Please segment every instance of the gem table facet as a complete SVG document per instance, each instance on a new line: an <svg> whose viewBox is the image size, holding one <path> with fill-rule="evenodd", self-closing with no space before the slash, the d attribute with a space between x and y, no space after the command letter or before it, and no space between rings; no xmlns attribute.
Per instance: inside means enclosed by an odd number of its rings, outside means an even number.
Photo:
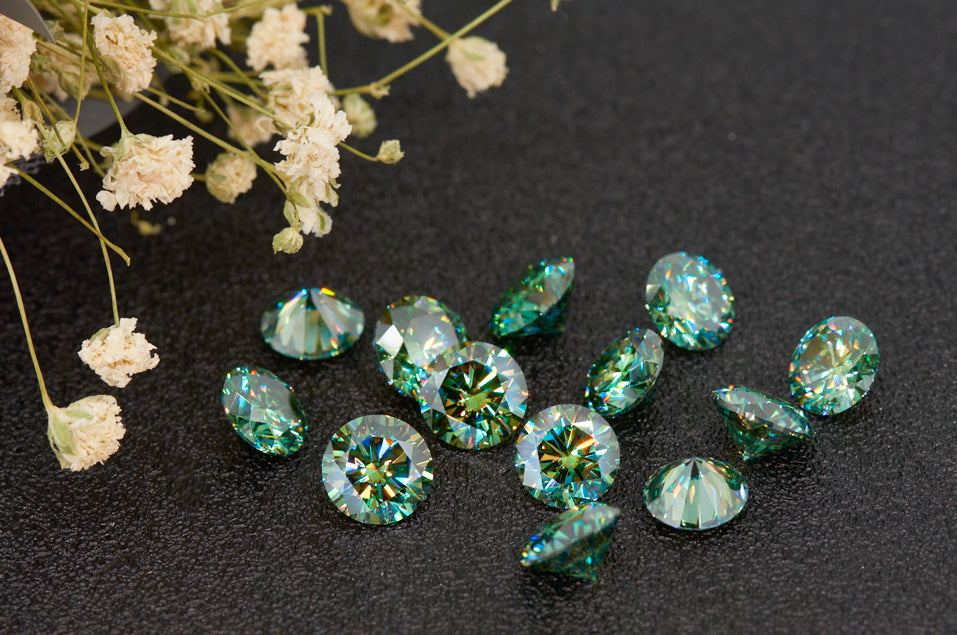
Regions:
<svg viewBox="0 0 957 635"><path fill-rule="evenodd" d="M589 371L584 404L603 416L610 418L626 413L648 400L652 396L664 359L664 353L659 335L647 329L637 329L628 332L604 349Z"/></svg>
<svg viewBox="0 0 957 635"><path fill-rule="evenodd" d="M521 553L521 564L526 567L532 567L540 570L588 580L594 580L620 515L618 508L599 503L586 503L580 506L571 508L559 514L546 524L528 542Z"/></svg>
<svg viewBox="0 0 957 635"><path fill-rule="evenodd" d="M660 468L650 476L644 489L644 502L647 509L656 520L677 529L698 530L710 529L725 524L737 516L745 506L748 496L748 488L743 476L735 469L720 460L696 458L675 461Z"/></svg>
<svg viewBox="0 0 957 635"><path fill-rule="evenodd" d="M808 442L813 439L814 433L807 419L799 409L793 407L782 401L742 386L731 386L714 391L713 398L727 425L730 436L744 459L749 460L772 452Z"/></svg>
<svg viewBox="0 0 957 635"><path fill-rule="evenodd" d="M238 367L227 372L222 388L221 399L225 412L237 434L250 445L261 452L272 455L288 455L294 453L302 446L307 426L301 405L292 389L274 374L262 368Z"/></svg>
<svg viewBox="0 0 957 635"><path fill-rule="evenodd" d="M302 360L316 360L334 357L352 347L362 334L364 326L364 316L361 310L353 301L326 288L303 288L285 298L278 300L264 312L261 321L261 332L266 343L275 351L285 356Z"/></svg>
<svg viewBox="0 0 957 635"><path fill-rule="evenodd" d="M523 337L532 335L558 333L564 331L568 305L575 273L574 260L569 258L543 260L537 264L530 266L525 277L506 291L493 311L490 328L495 338Z"/></svg>

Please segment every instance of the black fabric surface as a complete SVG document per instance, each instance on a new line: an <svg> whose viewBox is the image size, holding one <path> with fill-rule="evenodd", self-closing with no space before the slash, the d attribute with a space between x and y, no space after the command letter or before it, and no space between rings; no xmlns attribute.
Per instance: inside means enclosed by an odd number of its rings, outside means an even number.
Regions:
<svg viewBox="0 0 957 635"><path fill-rule="evenodd" d="M282 226L280 196L264 178L233 206L218 204L200 188L145 216L169 224L158 237L142 238L126 223L127 213L101 214L104 231L132 254L134 265L116 274L122 316L136 316L163 361L122 390L108 388L76 358L80 342L112 319L96 241L40 195L21 185L0 199L0 230L18 270L50 394L58 405L104 391L118 396L127 430L119 452L104 464L78 474L60 470L47 444L43 412L8 281L0 281L0 426L0 631L88 631L571 632L956 631L957 625L955 319L957 212L957 7L946 1L665 2L572 0L552 15L545 0L522 0L479 30L509 53L510 75L502 88L469 101L440 57L395 84L391 97L377 105L380 127L374 140L400 138L408 156L396 167L370 165L346 154L333 232L293 257L270 255L270 236ZM709 353L688 353L669 345L655 402L616 422L622 457L620 474L605 499L623 512L598 582L590 584L531 574L518 565L518 550L554 512L526 495L512 466L513 445L482 452L454 451L428 434L415 406L388 387L375 365L370 332L384 305L409 293L431 294L458 310L475 339L488 339L486 320L499 293L529 264L545 256L573 256L578 272L565 334L517 348L531 391L529 415L556 403L580 402L588 366L607 343L630 328L652 326L643 305L644 278L657 257L678 249L705 255L725 271L739 311L729 340ZM807 327L834 313L856 316L875 332L882 366L871 393L854 409L820 423L814 445L742 468L708 393L733 382L787 397L787 368L792 350ZM332 431L357 415L397 415L425 433L435 458L435 489L411 519L389 528L363 527L335 511L322 488L319 457ZM694 455L717 456L741 467L752 488L745 514L724 528L695 535L658 526L639 498L646 476L667 461ZM272 297L304 284L337 288L363 306L370 327L354 350L335 360L302 364L270 352L257 333L260 312ZM313 426L302 452L283 461L260 457L236 436L222 413L218 395L225 370L240 363L264 364L296 387ZM432 44L424 30L412 44L394 47L351 34L341 4L332 18L331 76L339 87L370 81ZM483 2L425 3L437 22L451 28L483 10ZM170 132L142 109L130 121L136 132ZM42 174L63 197L71 192L53 169ZM216 154L207 144L197 143L198 166ZM91 197L98 181L83 175Z"/></svg>

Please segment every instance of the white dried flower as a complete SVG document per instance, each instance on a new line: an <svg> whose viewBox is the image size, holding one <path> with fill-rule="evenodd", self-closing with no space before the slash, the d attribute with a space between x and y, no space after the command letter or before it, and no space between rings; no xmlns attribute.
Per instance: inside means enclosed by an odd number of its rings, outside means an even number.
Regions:
<svg viewBox="0 0 957 635"><path fill-rule="evenodd" d="M275 133L275 129L270 119L251 109L230 104L227 108L227 114L232 125L229 134L232 139L240 136L251 146L269 141Z"/></svg>
<svg viewBox="0 0 957 635"><path fill-rule="evenodd" d="M77 471L88 468L107 459L119 449L119 439L123 438L125 430L120 417L120 408L115 398L108 395L94 395L74 402L65 408L60 408L51 405L47 408L48 416L48 438L62 468Z"/></svg>
<svg viewBox="0 0 957 635"><path fill-rule="evenodd" d="M34 54L31 64L31 77L41 92L53 94L58 100L63 101L69 97L78 98L85 98L92 86L99 84L99 79L94 66L88 58L85 64L83 75L81 79L79 57L64 54L54 49L45 49ZM84 46L81 35L74 33L66 32L58 35L58 44L66 50L79 50Z"/></svg>
<svg viewBox="0 0 957 635"><path fill-rule="evenodd" d="M401 149L399 140L394 139L382 141L376 159L381 162L388 164L396 164L404 157L404 153Z"/></svg>
<svg viewBox="0 0 957 635"><path fill-rule="evenodd" d="M298 225L298 230L305 234L312 234L318 237L328 234L331 229L332 219L321 207L308 201L295 203L287 200L284 209L284 215L294 228Z"/></svg>
<svg viewBox="0 0 957 635"><path fill-rule="evenodd" d="M30 70L30 58L36 50L36 42L31 29L3 15L0 15L0 95L6 95L14 87L19 87L27 80Z"/></svg>
<svg viewBox="0 0 957 635"><path fill-rule="evenodd" d="M256 177L256 164L247 156L229 152L224 152L217 156L215 160L209 164L205 175L207 190L217 199L225 203L234 203L237 197L250 189Z"/></svg>
<svg viewBox="0 0 957 635"><path fill-rule="evenodd" d="M124 93L131 94L146 89L151 81L156 61L151 52L151 47L157 36L155 32L148 32L137 27L130 15L123 15L116 18L110 17L105 13L99 13L92 19L94 43L97 50L107 61L111 62L116 73L115 82L117 89Z"/></svg>
<svg viewBox="0 0 957 635"><path fill-rule="evenodd" d="M286 227L273 237L272 246L275 253L284 252L282 253L293 254L297 252L301 249L303 242L303 238L299 231L291 227Z"/></svg>
<svg viewBox="0 0 957 635"><path fill-rule="evenodd" d="M471 36L451 42L448 48L447 60L457 81L467 92L469 98L473 98L479 93L502 84L507 74L506 56L495 43L477 36Z"/></svg>
<svg viewBox="0 0 957 635"><path fill-rule="evenodd" d="M385 39L391 42L400 42L410 40L414 37L410 27L420 24L415 16L408 12L420 13L421 0L408 0L398 2L394 0L342 0L346 6L353 24L359 32L369 37Z"/></svg>
<svg viewBox="0 0 957 635"><path fill-rule="evenodd" d="M222 13L223 6L221 0L149 0L150 8L157 11L195 16L190 18L164 17L170 39L178 46L195 51L202 51L216 47L216 39L225 44L231 44L231 33L228 13Z"/></svg>
<svg viewBox="0 0 957 635"><path fill-rule="evenodd" d="M290 69L262 72L260 76L267 91L266 104L289 129L306 122L313 113L314 109L309 100L315 92L326 94L333 90L333 86L319 66L301 69ZM329 100L335 107L335 102L330 96Z"/></svg>
<svg viewBox="0 0 957 635"><path fill-rule="evenodd" d="M179 140L174 140L171 135L160 137L145 134L125 135L113 146L104 146L100 153L111 160L111 165L103 180L103 189L97 194L97 199L105 209L112 211L118 206L122 208L140 206L147 210L151 210L154 201L169 203L179 197L193 183L192 136Z"/></svg>
<svg viewBox="0 0 957 635"><path fill-rule="evenodd" d="M0 163L29 158L38 149L39 137L34 122L29 119L21 119L16 100L6 96L0 96Z"/></svg>
<svg viewBox="0 0 957 635"><path fill-rule="evenodd" d="M156 367L160 361L159 356L151 353L156 347L149 343L144 334L135 332L137 318L121 318L119 323L100 330L89 339L84 341L78 354L81 360L97 373L107 384L118 387L125 387L129 382L133 374L146 371Z"/></svg>
<svg viewBox="0 0 957 635"><path fill-rule="evenodd" d="M263 13L262 19L254 24L246 41L247 55L247 63L252 69L260 71L271 65L277 69L295 69L307 67L306 51L302 45L310 40L305 32L306 22L306 14L297 8L296 3L291 3L279 10L268 7Z"/></svg>
<svg viewBox="0 0 957 635"><path fill-rule="evenodd" d="M347 116L347 118L353 129L352 132L356 137L365 138L372 134L375 130L377 125L377 121L375 112L368 102L359 95L355 93L351 93L342 100L342 107Z"/></svg>

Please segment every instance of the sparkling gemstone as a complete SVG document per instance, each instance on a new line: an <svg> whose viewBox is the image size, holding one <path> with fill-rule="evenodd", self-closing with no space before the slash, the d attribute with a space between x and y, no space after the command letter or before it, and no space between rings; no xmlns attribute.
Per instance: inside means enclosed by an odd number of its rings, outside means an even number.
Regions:
<svg viewBox="0 0 957 635"><path fill-rule="evenodd" d="M735 314L733 295L722 273L703 257L677 252L665 256L657 261L649 274L646 285L646 306L653 321L663 336L677 346L690 350L704 350L716 347L728 336Z"/></svg>
<svg viewBox="0 0 957 635"><path fill-rule="evenodd" d="M830 415L842 412L853 406L869 391L879 367L879 352L875 337L869 328L858 320L851 317L839 316L829 318L810 328L801 339L792 357L790 368L790 385L792 394L804 410L822 415Z"/></svg>
<svg viewBox="0 0 957 635"><path fill-rule="evenodd" d="M221 393L221 399L225 412L237 434L250 445L265 454L278 455L288 455L297 451L303 443L305 433L308 428L302 408L292 388L266 369L241 366L231 370L226 374Z"/></svg>
<svg viewBox="0 0 957 635"><path fill-rule="evenodd" d="M572 404L548 407L528 421L521 430L516 445L516 465L522 482L532 496L551 506L562 508L571 507L580 503L598 499L607 491L614 481L620 462L619 446L615 433L605 420L591 409Z"/></svg>
<svg viewBox="0 0 957 635"><path fill-rule="evenodd" d="M315 360L333 357L351 348L363 332L364 316L361 310L353 301L326 288L303 288L271 305L263 314L260 325L263 338L272 349L285 356L302 360Z"/></svg>
<svg viewBox="0 0 957 635"><path fill-rule="evenodd" d="M533 567L540 570L594 581L620 514L618 508L599 503L586 503L562 512L556 516L531 537L521 554L521 564L526 567Z"/></svg>
<svg viewBox="0 0 957 635"><path fill-rule="evenodd" d="M501 338L558 333L564 331L568 305L575 273L574 260L569 258L543 260L537 264L530 266L525 277L511 287L504 293L494 311L490 324L490 329L494 337Z"/></svg>
<svg viewBox="0 0 957 635"><path fill-rule="evenodd" d="M501 443L510 438L524 418L528 393L525 377L517 362L504 349L482 342L472 342L449 350L439 356L429 369L429 376L419 388L419 399L423 415L437 436L451 446L467 449L484 449Z"/></svg>
<svg viewBox="0 0 957 635"><path fill-rule="evenodd" d="M589 370L584 404L603 416L611 418L628 412L651 398L664 360L664 351L658 334L646 329L636 329L629 332L606 347Z"/></svg>
<svg viewBox="0 0 957 635"><path fill-rule="evenodd" d="M388 415L373 415L356 418L343 426L333 435L322 456L322 477L325 488L334 505L343 513L361 523L377 525L396 523L409 516L426 496L431 488L433 476L431 453L425 441L409 424Z"/></svg>
<svg viewBox="0 0 957 635"><path fill-rule="evenodd" d="M814 433L807 419L801 411L780 400L768 396L743 386L731 386L714 391L713 398L727 425L730 436L744 459L748 460L778 450L808 442L813 439Z"/></svg>
<svg viewBox="0 0 957 635"><path fill-rule="evenodd" d="M441 302L427 296L409 296L389 305L379 319L375 329L374 346L379 366L390 384L403 395L415 397L421 382L428 376L428 368L438 355L453 347L465 342L467 338L466 329L460 318Z"/></svg>
<svg viewBox="0 0 957 635"><path fill-rule="evenodd" d="M644 502L647 509L656 520L677 529L704 530L720 526L735 518L745 506L748 496L748 488L743 476L735 469L723 462L715 459L691 458L673 462L660 468L649 477L644 489Z"/></svg>

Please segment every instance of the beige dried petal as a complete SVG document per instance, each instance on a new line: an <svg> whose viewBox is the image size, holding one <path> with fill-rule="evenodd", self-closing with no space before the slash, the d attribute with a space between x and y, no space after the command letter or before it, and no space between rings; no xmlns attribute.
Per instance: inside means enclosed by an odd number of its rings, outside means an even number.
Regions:
<svg viewBox="0 0 957 635"><path fill-rule="evenodd" d="M81 360L97 373L107 384L118 387L126 387L134 374L155 368L159 362L159 356L152 353L156 346L149 343L143 334L134 332L137 322L137 318L121 318L118 324L100 330L89 339L84 341L78 354Z"/></svg>
<svg viewBox="0 0 957 635"><path fill-rule="evenodd" d="M250 189L256 177L256 164L248 157L230 152L220 153L208 167L205 175L207 190L217 199L225 203L234 203L237 197Z"/></svg>
<svg viewBox="0 0 957 635"><path fill-rule="evenodd" d="M447 60L458 83L467 91L468 97L473 98L479 93L502 84L507 75L506 56L495 43L476 35L453 41L448 47Z"/></svg>
<svg viewBox="0 0 957 635"><path fill-rule="evenodd" d="M6 95L12 88L22 86L29 76L30 68L30 58L36 50L36 42L32 30L5 16L0 14L0 95Z"/></svg>
<svg viewBox="0 0 957 635"><path fill-rule="evenodd" d="M156 61L151 52L151 47L157 36L155 32L148 32L137 27L130 15L123 15L116 18L110 17L104 12L93 17L91 22L94 28L94 44L98 52L107 60L112 62L117 74L113 79L118 90L128 94L139 92L147 88L151 81Z"/></svg>
<svg viewBox="0 0 957 635"><path fill-rule="evenodd" d="M106 146L101 149L101 154L113 161L103 180L103 188L96 198L106 210L139 206L150 211L155 201L168 203L179 197L193 183L192 136L175 141L170 134L160 138L145 134L125 135L114 146Z"/></svg>
<svg viewBox="0 0 957 635"><path fill-rule="evenodd" d="M405 9L393 0L343 0L355 28L361 33L370 37L383 39L393 42L401 42L413 39L411 27L419 25L419 21L413 14L420 13L421 0L406 0L402 3Z"/></svg>
<svg viewBox="0 0 957 635"><path fill-rule="evenodd" d="M81 399L64 408L53 406L48 407L48 438L62 468L78 471L103 462L119 449L119 441L126 433L120 417L120 408L115 398L108 395L96 395Z"/></svg>
<svg viewBox="0 0 957 635"><path fill-rule="evenodd" d="M306 14L297 8L296 3L291 3L279 10L268 7L263 13L262 19L254 24L246 41L247 55L247 63L250 68L260 71L271 65L277 69L299 69L307 66L306 51L302 45L309 41L309 36L305 33L306 21Z"/></svg>

